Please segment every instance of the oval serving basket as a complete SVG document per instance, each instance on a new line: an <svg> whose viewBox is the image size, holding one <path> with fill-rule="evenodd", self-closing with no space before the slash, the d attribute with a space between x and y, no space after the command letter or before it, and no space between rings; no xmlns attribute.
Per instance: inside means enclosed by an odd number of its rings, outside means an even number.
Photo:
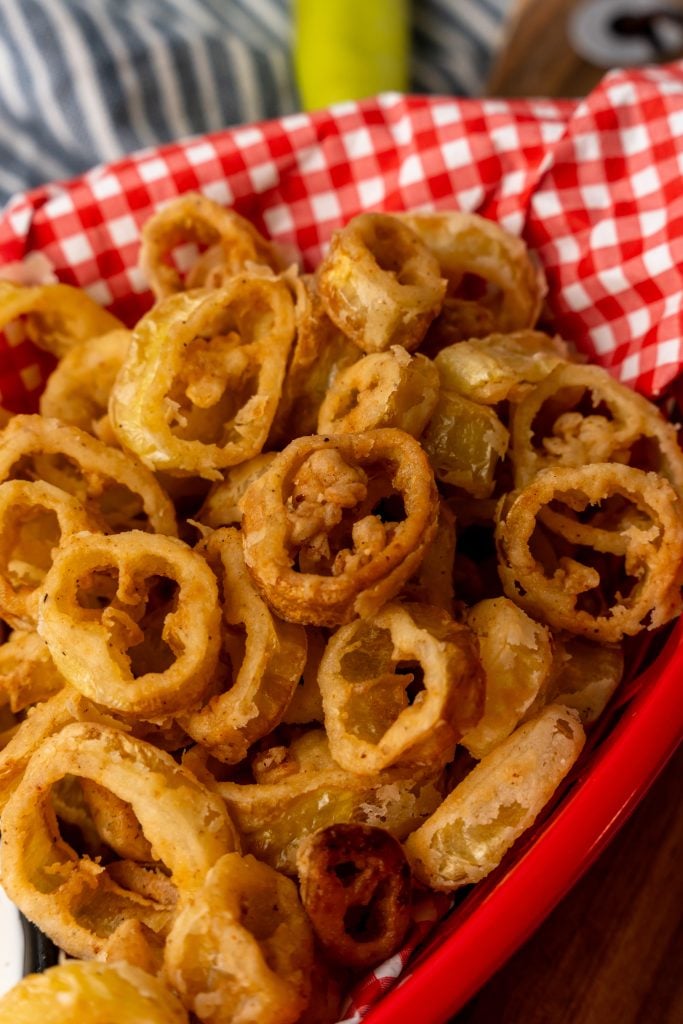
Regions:
<svg viewBox="0 0 683 1024"><path fill-rule="evenodd" d="M131 325L152 301L136 265L140 226L164 201L193 188L235 208L276 240L298 248L308 268L317 264L334 229L362 210L457 209L482 213L523 237L538 256L549 282L548 310L555 329L623 381L655 399L668 393L683 367L681 311L683 304L683 205L679 179L683 158L683 69L673 66L630 73L614 72L583 102L460 100L391 95L232 130L139 153L68 183L49 185L14 199L0 216L0 259L11 262L38 251L50 259L60 280L81 287ZM346 1017L375 1024L403 1021L439 1024L459 1008L546 915L603 848L673 752L683 732L680 678L683 667L682 628L677 624L660 652L637 650L647 667L622 687L554 803L487 880L457 898L455 906L416 950L416 941L379 968L354 993ZM0 403L16 411L32 411L52 360L25 341L15 345L0 337ZM13 982L24 969L41 969L55 961L57 951L32 928L24 935L17 911L2 905L3 977Z"/></svg>

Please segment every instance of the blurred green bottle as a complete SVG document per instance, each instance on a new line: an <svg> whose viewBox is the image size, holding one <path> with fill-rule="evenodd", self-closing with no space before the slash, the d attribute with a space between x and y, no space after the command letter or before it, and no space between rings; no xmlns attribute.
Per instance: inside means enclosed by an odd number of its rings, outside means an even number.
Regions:
<svg viewBox="0 0 683 1024"><path fill-rule="evenodd" d="M304 109L311 110L341 101L361 98L385 91L406 91L408 87L410 0L293 0L295 40L294 48L296 77Z"/></svg>

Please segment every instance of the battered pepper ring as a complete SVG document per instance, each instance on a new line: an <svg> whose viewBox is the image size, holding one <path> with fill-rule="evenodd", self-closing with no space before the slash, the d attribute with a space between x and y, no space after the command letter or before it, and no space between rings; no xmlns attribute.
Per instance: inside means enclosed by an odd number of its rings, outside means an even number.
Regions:
<svg viewBox="0 0 683 1024"><path fill-rule="evenodd" d="M169 934L164 951L164 973L186 1007L204 1024L223 1024L228 1006L230 1024L294 1024L309 1001L313 955L312 933L293 882L251 856L227 853L211 868L201 888L190 896L181 908Z"/></svg>
<svg viewBox="0 0 683 1024"><path fill-rule="evenodd" d="M515 486L526 486L541 469L559 466L582 466L598 462L617 462L660 473L668 479L679 495L683 496L683 454L679 446L675 427L666 421L652 403L617 381L599 366L568 364L558 366L515 406L512 419L510 452L515 470ZM586 392L590 395L593 412L582 412L571 408ZM643 441L648 443L644 464L638 464L638 447ZM545 424L538 424L538 418L542 416L545 408L552 414Z"/></svg>
<svg viewBox="0 0 683 1024"><path fill-rule="evenodd" d="M393 216L377 213L365 213L355 217L344 228L333 235L329 251L318 271L319 291L328 314L335 324L365 352L379 352L397 343L410 351L417 348L431 322L440 311L447 285L441 277L438 261L408 224Z"/></svg>
<svg viewBox="0 0 683 1024"><path fill-rule="evenodd" d="M680 585L683 562L683 519L680 502L669 483L656 475L611 462L576 468L545 469L525 489L512 496L510 506L503 509L495 532L499 553L499 572L506 594L531 615L556 629L609 643L668 622L681 611ZM601 585L600 573L594 568L565 555L547 570L532 551L533 537L537 522L550 502L563 502L576 513L616 495L633 506L639 519L627 518L611 530L578 523L574 543L588 542L596 551L623 557L625 574L635 582L626 597L617 593L614 603L600 614L578 606L582 598Z"/></svg>
<svg viewBox="0 0 683 1024"><path fill-rule="evenodd" d="M187 1014L174 995L157 978L138 968L126 963L106 964L94 962L69 961L39 974L32 974L24 978L0 1000L0 1024L34 1024L38 1019L44 1024L99 1024L104 1020L125 1019L126 1024L188 1024Z"/></svg>
<svg viewBox="0 0 683 1024"><path fill-rule="evenodd" d="M343 822L356 822L384 828L401 841L436 809L442 798L439 767L402 769L392 768L369 776L343 770L331 756L326 735L322 729L314 729L294 740L289 747L272 746L263 752L260 768L252 762L256 783L222 782L216 786L236 824L245 849L278 870L295 876L297 849L303 838L320 828Z"/></svg>
<svg viewBox="0 0 683 1024"><path fill-rule="evenodd" d="M251 744L269 732L280 722L296 689L306 662L307 643L305 628L278 620L255 590L245 567L240 533L233 529L222 529L212 534L200 549L222 583L222 610L224 625L224 645L229 656L230 672L226 690L211 697L203 707L180 718L180 724L188 734L220 760L235 764L245 757Z"/></svg>
<svg viewBox="0 0 683 1024"><path fill-rule="evenodd" d="M0 435L0 482L21 475L27 480L44 479L77 497L89 512L105 520L111 530L147 527L155 532L176 536L177 529L173 505L150 472L131 455L109 447L78 428L36 415L17 415L12 418Z"/></svg>
<svg viewBox="0 0 683 1024"><path fill-rule="evenodd" d="M40 401L40 412L45 417L54 417L94 435L107 444L117 444L107 416L109 397L116 377L124 361L130 345L130 332L126 330L117 330L80 342L66 353L48 379Z"/></svg>
<svg viewBox="0 0 683 1024"><path fill-rule="evenodd" d="M387 428L359 434L302 438L291 443L248 490L243 499L243 530L246 566L268 603L285 620L307 624L334 626L350 621L355 615L369 616L396 595L417 569L437 529L438 497L429 463L417 440L400 430ZM384 524L373 512L378 500L394 492L402 499L405 518L397 523ZM345 514L352 516L351 547L343 547L336 554L330 550L329 538L344 525ZM320 566L330 574L306 570ZM298 556L301 572L293 568Z"/></svg>
<svg viewBox="0 0 683 1024"><path fill-rule="evenodd" d="M320 830L302 841L297 856L301 898L319 940L334 962L358 969L370 968L391 956L401 945L411 922L411 872L399 842L383 829L357 824L336 824Z"/></svg>
<svg viewBox="0 0 683 1024"><path fill-rule="evenodd" d="M0 331L6 331L9 326L21 317L26 317L26 333L33 343L59 357L67 353L71 347L90 338L123 328L123 324L114 316L103 309L82 290L63 284L49 284L33 286L25 286L0 279Z"/></svg>
<svg viewBox="0 0 683 1024"><path fill-rule="evenodd" d="M325 312L313 275L304 274L294 280L296 336L289 360L277 410L268 439L269 447L281 448L294 438L315 433L319 408L330 386L340 371L356 362L362 354L357 346L340 331Z"/></svg>
<svg viewBox="0 0 683 1024"><path fill-rule="evenodd" d="M191 288L222 286L229 277L241 272L251 263L264 264L277 271L285 268L287 260L279 248L265 239L245 218L198 193L188 193L172 201L146 222L142 229L139 263L157 300ZM189 242L209 247L203 257L199 258L191 268L186 283L179 272L168 260L173 248Z"/></svg>
<svg viewBox="0 0 683 1024"><path fill-rule="evenodd" d="M441 275L448 283L444 308L445 325L438 319L434 322L433 331L439 333L441 345L497 332L508 333L533 327L538 319L547 286L542 272L534 266L523 241L505 231L497 224L476 214L449 211L434 213L399 213L398 218L415 232L438 262ZM491 292L473 300L458 297L458 289L465 275L474 275L487 283ZM429 347L429 335L425 343Z"/></svg>
<svg viewBox="0 0 683 1024"><path fill-rule="evenodd" d="M42 585L56 549L61 547L74 535L83 532L97 532L104 528L104 523L88 513L78 500L56 487L41 481L10 480L0 484L0 615L14 628L30 628L36 625Z"/></svg>
<svg viewBox="0 0 683 1024"><path fill-rule="evenodd" d="M109 537L83 533L59 552L46 578L40 604L39 629L61 674L87 697L112 711L144 718L167 716L185 711L203 696L217 665L220 643L220 613L216 580L203 558L178 540L136 531ZM159 577L176 585L178 593L148 614L147 637L142 629L151 587Z"/></svg>
<svg viewBox="0 0 683 1024"><path fill-rule="evenodd" d="M63 687L65 682L56 669L43 640L35 632L13 631L6 641L0 644L0 707L6 705L14 715L33 704L45 701Z"/></svg>
<svg viewBox="0 0 683 1024"><path fill-rule="evenodd" d="M515 731L482 760L447 797L431 817L405 841L404 848L415 877L431 888L448 891L479 881L492 871L515 841L531 825L578 757L586 738L577 711L555 704L547 707L536 717Z"/></svg>
<svg viewBox="0 0 683 1024"><path fill-rule="evenodd" d="M369 775L392 765L442 765L452 758L456 742L480 720L484 704L484 677L479 661L477 643L472 633L438 608L409 604L388 604L371 618L355 621L339 629L329 641L318 672L331 755L346 770ZM409 687L420 682L424 687L409 698Z"/></svg>
<svg viewBox="0 0 683 1024"><path fill-rule="evenodd" d="M169 908L120 887L100 864L78 855L59 835L50 797L52 785L71 774L98 782L130 804L155 855L170 870L171 880L182 895L196 891L217 859L238 846L237 836L221 799L204 788L190 773L176 764L171 755L105 726L74 722L46 741L32 758L24 776L3 811L1 879L4 888L23 913L69 955L89 959L102 954L120 926L131 919L141 921L154 932L164 933L170 922Z"/></svg>
<svg viewBox="0 0 683 1024"><path fill-rule="evenodd" d="M159 303L140 320L133 332L130 350L112 391L110 406L111 423L122 444L135 453L147 467L180 475L196 474L209 479L220 479L219 470L243 462L259 453L265 442L276 410L284 376L287 357L294 335L294 304L286 284L274 278L244 275L230 279L223 288L210 292L193 292L172 296Z"/></svg>
<svg viewBox="0 0 683 1024"><path fill-rule="evenodd" d="M64 684L62 689L29 710L28 714L0 754L0 810L1 812L22 778L33 755L45 741L75 721L83 721L125 730L126 726L112 718L70 686Z"/></svg>
<svg viewBox="0 0 683 1024"><path fill-rule="evenodd" d="M397 427L416 437L420 437L436 406L439 392L439 377L437 369L431 361L419 354L411 357L401 346L393 346L388 352L369 354L338 374L330 386L319 410L318 433L355 433L383 427Z"/></svg>

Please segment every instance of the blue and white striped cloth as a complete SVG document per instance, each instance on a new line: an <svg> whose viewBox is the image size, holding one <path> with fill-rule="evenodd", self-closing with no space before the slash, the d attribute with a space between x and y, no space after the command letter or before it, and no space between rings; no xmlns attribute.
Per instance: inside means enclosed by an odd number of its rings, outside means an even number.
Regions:
<svg viewBox="0 0 683 1024"><path fill-rule="evenodd" d="M2 0L0 7L0 203L16 191L78 174L96 163L115 159L130 151L240 123L289 113L299 108L291 55L292 26L288 0ZM413 0L412 91L475 96L482 87L511 0Z"/></svg>

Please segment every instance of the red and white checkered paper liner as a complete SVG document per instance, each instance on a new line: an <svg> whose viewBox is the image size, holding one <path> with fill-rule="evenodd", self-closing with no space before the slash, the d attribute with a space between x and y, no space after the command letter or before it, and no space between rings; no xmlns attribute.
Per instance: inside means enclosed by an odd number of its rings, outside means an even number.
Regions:
<svg viewBox="0 0 683 1024"><path fill-rule="evenodd" d="M153 300L136 265L141 225L154 211L175 195L194 189L238 210L274 239L298 247L308 267L317 266L333 231L361 210L454 209L477 212L522 235L545 268L556 329L623 381L649 395L659 396L678 376L683 361L683 63L660 68L611 73L585 101L484 101L386 95L360 103L348 102L314 114L300 114L141 152L67 183L46 186L14 198L0 217L0 261L15 261L37 250L50 258L61 281L82 287L131 326ZM33 409L52 359L25 341L0 338L0 403L18 412ZM445 906L437 897L419 904L414 929L404 950L373 972L355 991L346 1015L357 1021L391 985Z"/></svg>

